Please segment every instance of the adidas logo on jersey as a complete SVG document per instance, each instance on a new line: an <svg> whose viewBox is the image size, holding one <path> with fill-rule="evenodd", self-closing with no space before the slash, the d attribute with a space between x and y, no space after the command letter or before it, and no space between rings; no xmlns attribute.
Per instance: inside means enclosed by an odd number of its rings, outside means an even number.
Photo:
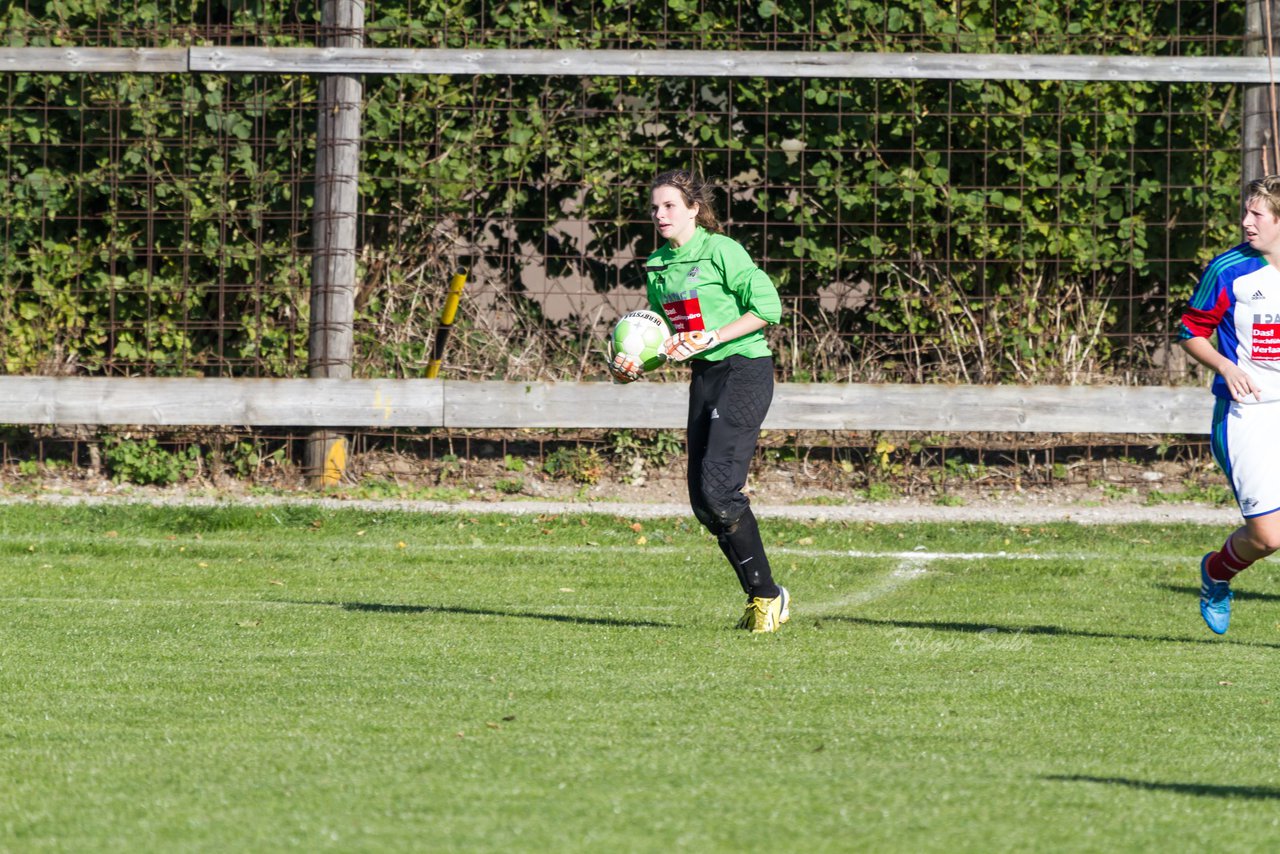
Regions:
<svg viewBox="0 0 1280 854"><path fill-rule="evenodd" d="M1265 299L1264 293L1260 290L1256 290L1251 297L1251 301L1261 301Z"/></svg>

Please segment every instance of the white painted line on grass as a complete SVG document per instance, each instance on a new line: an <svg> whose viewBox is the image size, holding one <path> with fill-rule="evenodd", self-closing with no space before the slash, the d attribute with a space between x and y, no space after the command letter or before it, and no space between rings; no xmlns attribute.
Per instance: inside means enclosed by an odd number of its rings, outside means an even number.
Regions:
<svg viewBox="0 0 1280 854"><path fill-rule="evenodd" d="M341 603L308 603L267 599L255 600L148 599L109 597L104 598L78 597L0 596L0 602L49 605L90 603L112 607L122 606L135 607L202 607L206 606L227 607L255 607L284 608L304 606L337 604Z"/></svg>
<svg viewBox="0 0 1280 854"><path fill-rule="evenodd" d="M903 560L890 572L868 587L848 593L833 600L814 602L804 608L805 613L815 616L823 616L852 607L861 606L890 595L911 582L924 577L928 572L927 566L928 560L913 556Z"/></svg>
<svg viewBox="0 0 1280 854"><path fill-rule="evenodd" d="M1057 554L1019 553L1002 551L994 552L932 552L920 550L906 551L881 552L854 550L834 550L794 549L787 547L777 547L767 550L771 554L791 554L820 557L839 557L873 559L892 558L907 562L917 560L925 561L944 560L1049 560L1096 559L1103 556L1079 553L1073 554Z"/></svg>
<svg viewBox="0 0 1280 854"><path fill-rule="evenodd" d="M634 554L638 551L655 554L697 556L689 547L647 543L643 545L621 542L608 544L550 545L493 542L478 540L468 543L438 543L409 541L403 548L383 541L345 540L332 548L337 551L351 550L406 554L458 553L488 551L522 554ZM924 550L875 551L846 549L819 549L785 546L766 546L767 554L810 558L883 559L939 561L1115 561L1116 553L1062 552L935 552ZM126 543L142 547L168 547L176 553L165 555L168 560L220 560L213 552L225 549L233 556L242 551L250 551L255 559L263 546L250 540L219 540L216 533L199 540L186 539L162 540L121 535L109 540L117 545ZM1126 563L1152 563L1185 562L1186 554L1147 553L1123 557ZM11 538L29 545L65 544L66 539L55 536L36 535ZM296 543L289 547L297 549L310 548L310 544Z"/></svg>

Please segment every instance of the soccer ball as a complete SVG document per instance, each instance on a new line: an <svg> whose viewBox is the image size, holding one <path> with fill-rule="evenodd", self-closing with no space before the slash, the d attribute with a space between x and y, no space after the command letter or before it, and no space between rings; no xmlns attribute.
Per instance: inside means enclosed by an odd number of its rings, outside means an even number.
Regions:
<svg viewBox="0 0 1280 854"><path fill-rule="evenodd" d="M666 361L666 357L660 350L661 344L668 336L668 328L664 319L655 312L648 310L635 310L627 313L621 317L615 325L612 334L613 353L624 353L638 358L641 362L644 370L651 370Z"/></svg>

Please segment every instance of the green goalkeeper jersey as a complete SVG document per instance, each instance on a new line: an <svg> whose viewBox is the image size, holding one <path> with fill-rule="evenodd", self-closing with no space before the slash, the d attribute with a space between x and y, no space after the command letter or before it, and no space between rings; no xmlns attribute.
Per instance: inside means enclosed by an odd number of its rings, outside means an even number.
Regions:
<svg viewBox="0 0 1280 854"><path fill-rule="evenodd" d="M650 256L646 262L648 302L654 310L664 315L675 332L719 329L749 311L770 324L781 319L781 304L777 290L768 275L756 266L744 248L726 235L712 233L699 226L690 240L682 246L674 247L668 242ZM752 333L719 345L692 358L719 361L735 353L752 358L772 355L761 329Z"/></svg>

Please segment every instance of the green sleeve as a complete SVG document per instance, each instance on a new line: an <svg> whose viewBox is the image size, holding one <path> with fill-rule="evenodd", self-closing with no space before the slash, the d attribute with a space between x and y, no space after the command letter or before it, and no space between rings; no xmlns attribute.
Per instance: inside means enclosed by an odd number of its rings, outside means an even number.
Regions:
<svg viewBox="0 0 1280 854"><path fill-rule="evenodd" d="M741 306L772 325L781 320L781 303L777 290L769 276L755 264L745 249L735 241L726 238L720 245L717 259L722 267L727 288L735 297Z"/></svg>

